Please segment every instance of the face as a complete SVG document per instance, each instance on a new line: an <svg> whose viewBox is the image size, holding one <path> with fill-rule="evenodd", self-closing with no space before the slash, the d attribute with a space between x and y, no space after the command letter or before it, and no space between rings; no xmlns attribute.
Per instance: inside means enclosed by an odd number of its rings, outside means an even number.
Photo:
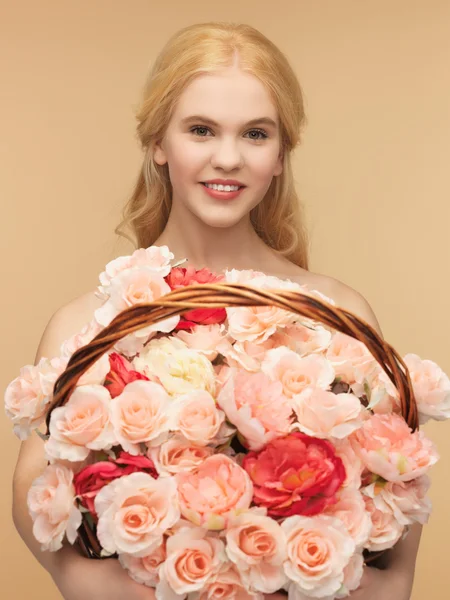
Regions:
<svg viewBox="0 0 450 600"><path fill-rule="evenodd" d="M175 109L162 142L154 147L154 161L161 166L167 163L173 191L172 203L176 214L182 216L191 213L207 225L214 227L230 227L241 221L263 199L274 177L282 173L282 159L280 155L280 135L277 111L265 87L258 79L235 68L230 68L217 73L198 76L184 91ZM220 193L214 198L202 183L216 179L237 180L243 187L237 195Z"/></svg>

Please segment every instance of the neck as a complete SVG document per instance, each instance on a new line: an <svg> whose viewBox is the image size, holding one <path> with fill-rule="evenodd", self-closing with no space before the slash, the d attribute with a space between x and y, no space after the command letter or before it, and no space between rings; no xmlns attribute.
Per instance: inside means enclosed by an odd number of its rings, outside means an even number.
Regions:
<svg viewBox="0 0 450 600"><path fill-rule="evenodd" d="M209 227L202 222L192 219L187 222L177 219L172 210L166 226L160 237L155 242L155 246L167 245L175 256L175 260L187 259L189 264L199 269L205 267L214 272L219 272L229 269L235 268L240 270L251 269L264 271L267 264L274 261L276 253L264 243L254 230L249 217L247 217L232 227L226 228Z"/></svg>

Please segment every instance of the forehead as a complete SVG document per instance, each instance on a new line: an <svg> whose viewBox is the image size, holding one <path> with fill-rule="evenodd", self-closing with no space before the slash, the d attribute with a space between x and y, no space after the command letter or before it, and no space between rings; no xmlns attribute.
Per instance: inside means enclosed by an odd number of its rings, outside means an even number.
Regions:
<svg viewBox="0 0 450 600"><path fill-rule="evenodd" d="M178 120L193 114L203 114L217 121L234 119L238 122L245 120L250 120L256 116L265 116L277 121L278 117L276 107L263 83L254 76L235 69L230 68L219 72L199 75L187 86L180 97L174 112L173 117Z"/></svg>

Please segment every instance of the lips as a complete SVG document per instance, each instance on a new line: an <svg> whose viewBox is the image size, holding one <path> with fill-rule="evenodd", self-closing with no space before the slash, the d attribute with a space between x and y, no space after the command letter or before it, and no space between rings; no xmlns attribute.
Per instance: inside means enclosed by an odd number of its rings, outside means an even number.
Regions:
<svg viewBox="0 0 450 600"><path fill-rule="evenodd" d="M235 187L238 185L239 185L239 190L247 186L236 184L214 184L217 185L222 185L224 186L229 185ZM206 182L199 182L206 187L207 187ZM210 183L209 181L208 183Z"/></svg>

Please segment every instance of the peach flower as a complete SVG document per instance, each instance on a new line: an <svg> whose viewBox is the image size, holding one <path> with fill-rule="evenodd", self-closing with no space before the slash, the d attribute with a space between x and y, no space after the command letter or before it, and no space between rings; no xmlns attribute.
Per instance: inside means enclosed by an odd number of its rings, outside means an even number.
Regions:
<svg viewBox="0 0 450 600"><path fill-rule="evenodd" d="M107 299L109 294L109 286L112 280L121 273L134 267L143 267L164 277L170 272L171 268L170 263L174 256L169 250L168 246L153 246L146 248L140 248L134 251L131 255L125 256L121 256L111 261L105 266L105 270L99 275L100 285L96 294L100 299Z"/></svg>
<svg viewBox="0 0 450 600"><path fill-rule="evenodd" d="M251 450L259 450L271 440L288 434L291 426L293 413L289 400L283 394L281 382L272 382L265 373L248 373L244 371L240 371L229 377L219 394L217 400L219 405L224 411L229 421L236 426Z"/></svg>
<svg viewBox="0 0 450 600"><path fill-rule="evenodd" d="M61 373L65 370L68 360L64 358L54 358L50 359L42 357L37 365L27 365L21 368L19 376L9 383L4 393L5 410L8 417L12 420L14 427L14 433L22 440L27 439L33 430L38 428L44 421L49 404L52 398L54 384Z"/></svg>
<svg viewBox="0 0 450 600"><path fill-rule="evenodd" d="M368 540L371 531L372 525L371 519L366 510L364 499L360 491L351 488L347 488L340 491L337 502L326 507L324 513L339 518L345 525L349 533L353 539L357 548L362 548Z"/></svg>
<svg viewBox="0 0 450 600"><path fill-rule="evenodd" d="M182 600L188 594L202 589L205 584L220 568L226 558L224 544L217 536L200 527L189 527L181 529L169 537L166 544L167 558L161 566L159 571L160 581L156 589L156 597L168 600L172 598Z"/></svg>
<svg viewBox="0 0 450 600"><path fill-rule="evenodd" d="M362 462L355 452L351 443L348 438L345 438L340 440L336 439L333 442L336 454L342 461L344 465L346 476L345 480L342 485L343 488L351 487L358 490L361 486L361 478L364 467Z"/></svg>
<svg viewBox="0 0 450 600"><path fill-rule="evenodd" d="M364 494L372 498L376 508L385 510L385 504L392 511L397 521L402 525L409 525L415 522L423 524L427 523L432 509L431 501L426 495L429 489L431 482L429 476L424 475L407 482L380 482L374 483L364 488Z"/></svg>
<svg viewBox="0 0 450 600"><path fill-rule="evenodd" d="M97 536L103 548L110 553L123 553L130 554L136 557L144 557L151 553L162 544L165 531L176 523L180 516L176 484L172 477L167 477L155 479L150 475L142 472L136 472L115 480L104 487L99 491L95 499L95 508L99 518L97 529Z"/></svg>
<svg viewBox="0 0 450 600"><path fill-rule="evenodd" d="M126 385L120 395L111 400L111 418L116 438L124 450L138 456L140 452L140 444L152 442L153 445L159 440L161 435L169 431L170 421L168 414L171 399L162 386L154 382L142 380L137 380Z"/></svg>
<svg viewBox="0 0 450 600"><path fill-rule="evenodd" d="M141 266L125 270L112 279L108 289L108 300L95 311L95 318L99 324L105 327L122 311L132 306L144 303L150 303L171 291L170 287L160 274ZM141 350L151 334L155 332L171 332L179 322L179 316L174 316L143 328L126 336L113 347L119 352L123 352L128 355L133 354Z"/></svg>
<svg viewBox="0 0 450 600"><path fill-rule="evenodd" d="M450 418L450 379L437 364L430 360L423 360L418 356L414 354L409 354L404 357L404 361L408 367L418 408L421 425L431 419L439 421L445 420Z"/></svg>
<svg viewBox="0 0 450 600"><path fill-rule="evenodd" d="M89 454L90 450L103 450L111 448L116 442L110 418L110 404L111 400L109 392L101 385L88 385L75 388L68 402L64 405L53 410L50 422L50 437L45 444L46 455L51 459L64 459L75 462L85 460Z"/></svg>
<svg viewBox="0 0 450 600"><path fill-rule="evenodd" d="M325 357L318 355L312 355L302 358L295 352L285 347L279 347L267 351L264 360L261 365L262 371L266 373L272 380L281 382L283 386L283 392L285 396L292 399L295 395L299 394L308 387L314 387L327 390L335 378L334 370L330 363Z"/></svg>
<svg viewBox="0 0 450 600"><path fill-rule="evenodd" d="M259 514L255 511L248 511L238 515L230 520L226 533L226 552L230 560L234 563L247 587L261 592L272 593L281 588L288 581L282 567L287 557L285 533L277 522L264 514Z"/></svg>
<svg viewBox="0 0 450 600"><path fill-rule="evenodd" d="M210 578L200 592L193 593L189 596L189 600L264 600L264 594L257 592L250 592L244 584L238 571L233 563L227 562L221 568L215 575Z"/></svg>
<svg viewBox="0 0 450 600"><path fill-rule="evenodd" d="M170 405L169 414L171 422L171 429L178 432L188 440L197 444L204 446L208 444L215 438L224 422L225 416L224 412L217 408L214 398L205 390L193 390L174 399Z"/></svg>
<svg viewBox="0 0 450 600"><path fill-rule="evenodd" d="M131 578L137 582L153 588L156 587L159 582L159 569L166 558L165 542L160 545L148 555L141 557L137 557L127 554L118 554L119 561L123 568L127 570Z"/></svg>
<svg viewBox="0 0 450 600"><path fill-rule="evenodd" d="M393 547L402 536L405 527L399 523L392 512L386 504L382 510L376 507L374 502L369 496L363 495L366 507L372 521L372 525L368 541L366 542L365 547L370 551L379 551L388 549Z"/></svg>
<svg viewBox="0 0 450 600"><path fill-rule="evenodd" d="M57 463L46 467L42 475L34 480L28 494L27 500L28 506L33 522L33 533L35 537L41 544L41 550L57 551L62 548L62 544L65 534L72 545L75 541L77 532L82 520L81 514L75 504L75 489L73 483L73 470Z"/></svg>
<svg viewBox="0 0 450 600"><path fill-rule="evenodd" d="M255 306L253 307L245 307L227 308L228 326L228 334L235 340L241 342L249 341L259 343L264 342L280 328L292 323L294 319L294 314L288 311L272 306Z"/></svg>
<svg viewBox="0 0 450 600"><path fill-rule="evenodd" d="M159 476L174 475L178 473L192 471L201 465L205 459L213 454L214 448L207 446L201 446L190 441L179 435L173 435L169 439L158 446L149 449L148 455L153 461Z"/></svg>
<svg viewBox="0 0 450 600"><path fill-rule="evenodd" d="M343 583L341 588L336 595L336 599L341 599L346 597L353 591L359 588L364 572L364 558L362 552L356 552L350 559L343 572Z"/></svg>
<svg viewBox="0 0 450 600"><path fill-rule="evenodd" d="M332 364L335 370L337 376L342 377L346 383L362 382L373 370L377 368L378 363L363 343L347 335L340 332L336 332L326 353L326 357Z"/></svg>
<svg viewBox="0 0 450 600"><path fill-rule="evenodd" d="M338 518L326 515L318 515L310 517L296 515L287 518L281 526L287 537L287 549L288 557L284 564L285 573L290 580L289 589L289 597L294 596L298 593L317 598L331 596L340 590L344 579L343 571L355 551L355 544L343 523Z"/></svg>
<svg viewBox="0 0 450 600"><path fill-rule="evenodd" d="M183 330L178 331L174 337L181 339L185 343L188 348L195 350L205 355L208 360L213 361L221 350L221 346L228 347L227 334L224 324L217 324L207 325L197 325L193 327L191 331Z"/></svg>
<svg viewBox="0 0 450 600"><path fill-rule="evenodd" d="M356 383L352 384L352 391L360 397L364 394L367 396L369 401L368 408L377 414L395 413L401 415L401 406L399 393L397 389L381 366L377 364L373 371L367 376L361 384ZM369 395L366 393L369 389Z"/></svg>
<svg viewBox="0 0 450 600"><path fill-rule="evenodd" d="M209 457L194 471L178 473L175 477L178 485L179 498L182 516L197 525L218 530L226 528L228 518L240 511L247 509L250 505L253 494L253 486L250 478L246 471L237 464L229 457L222 454L216 454Z"/></svg>
<svg viewBox="0 0 450 600"><path fill-rule="evenodd" d="M70 358L74 352L92 341L93 339L103 328L94 318L82 328L80 332L75 334L62 343L61 348L61 357Z"/></svg>
<svg viewBox="0 0 450 600"><path fill-rule="evenodd" d="M172 395L184 394L190 391L201 389L205 390L214 395L215 391L215 373L211 362L200 352L188 348L182 340L176 337L164 337L149 342L139 356L135 357L133 361L134 368L143 373L148 377L157 376L168 393Z"/></svg>
<svg viewBox="0 0 450 600"><path fill-rule="evenodd" d="M228 365L233 368L238 369L244 368L246 371L255 372L260 371L262 361L264 360L267 350L274 348L276 344L273 340L273 335L264 342L252 342L248 341L231 343L227 346L223 345L220 350L221 354L225 357Z"/></svg>
<svg viewBox="0 0 450 600"><path fill-rule="evenodd" d="M292 402L298 421L292 427L312 436L322 438L335 438L343 439L362 426L363 422L362 412L363 408L359 400L354 394L348 393L337 394L317 388L309 387L293 398Z"/></svg>
<svg viewBox="0 0 450 600"><path fill-rule="evenodd" d="M413 432L403 418L398 415L392 414L375 414L366 421L361 428L352 434L350 438L356 454L360 457L367 469L389 481L408 481L426 473L431 466L437 462L439 456L433 442L426 437L423 431Z"/></svg>
<svg viewBox="0 0 450 600"><path fill-rule="evenodd" d="M277 346L285 346L301 356L309 355L315 353L324 353L330 345L333 333L317 323L314 327L305 325L298 321L293 324L287 326L283 329L273 335L271 339L275 342Z"/></svg>

